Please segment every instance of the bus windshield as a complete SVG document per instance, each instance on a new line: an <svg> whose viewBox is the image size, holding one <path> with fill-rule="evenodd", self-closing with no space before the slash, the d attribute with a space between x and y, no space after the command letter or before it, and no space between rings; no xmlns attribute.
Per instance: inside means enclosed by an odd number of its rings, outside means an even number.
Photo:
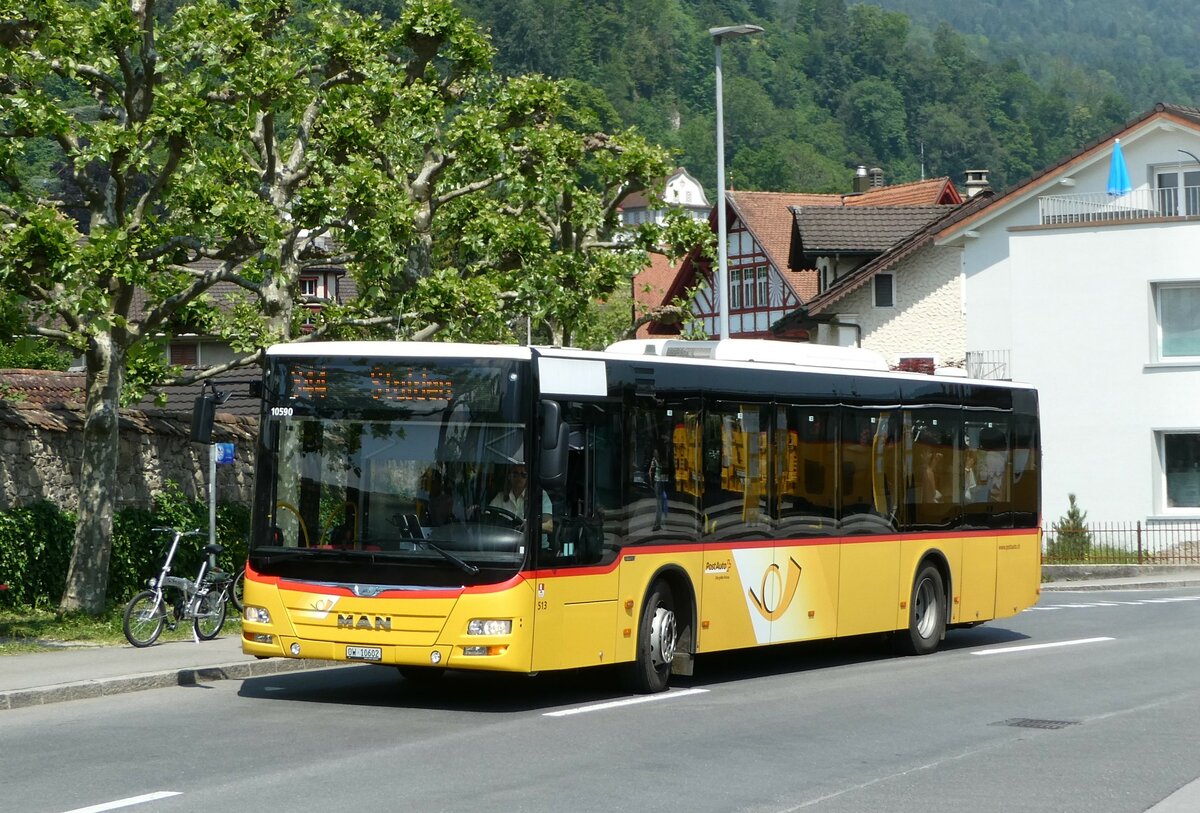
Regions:
<svg viewBox="0 0 1200 813"><path fill-rule="evenodd" d="M275 359L267 372L251 559L256 569L278 575L332 582L431 586L480 583L507 578L526 560L525 489L528 478L525 456L528 424L523 365L515 361L298 358Z"/></svg>

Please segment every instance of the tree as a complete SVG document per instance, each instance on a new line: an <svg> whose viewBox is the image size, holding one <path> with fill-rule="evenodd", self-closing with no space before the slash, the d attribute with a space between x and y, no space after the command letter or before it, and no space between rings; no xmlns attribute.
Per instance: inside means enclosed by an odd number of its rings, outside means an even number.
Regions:
<svg viewBox="0 0 1200 813"><path fill-rule="evenodd" d="M0 287L41 335L68 342L85 356L87 383L79 520L62 611L98 612L104 608L114 496L119 403L169 375L161 343L172 324L189 324L227 337L244 356L192 380L255 361L273 341L378 332L391 337L510 336L513 309L535 314L557 336L581 306L607 294L654 234L632 247L611 242L616 199L665 173L669 156L630 133L611 138L570 110L567 86L538 76L500 77L491 72L492 47L449 0L412 0L389 26L319 0L294 13L287 0L199 0L167 12L145 2L69 0L0 1L3 77L0 89ZM355 278L360 297L350 306L324 308L310 333L299 334L308 311L298 285L305 268L342 263ZM57 150L64 177L57 189L30 182L23 158L47 143ZM220 281L242 294L220 304L208 292Z"/></svg>
<svg viewBox="0 0 1200 813"><path fill-rule="evenodd" d="M1087 512L1080 509L1076 502L1076 494L1069 494L1069 505L1067 513L1052 525L1053 537L1047 545L1047 559L1060 562L1067 561L1081 562L1086 560L1091 550L1092 538L1086 522Z"/></svg>

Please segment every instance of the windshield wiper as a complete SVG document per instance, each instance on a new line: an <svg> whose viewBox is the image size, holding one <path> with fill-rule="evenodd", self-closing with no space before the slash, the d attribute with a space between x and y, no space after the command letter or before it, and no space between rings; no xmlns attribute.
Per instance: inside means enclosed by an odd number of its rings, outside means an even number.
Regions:
<svg viewBox="0 0 1200 813"><path fill-rule="evenodd" d="M415 544L422 545L434 551L450 562L456 565L465 572L469 574L476 574L480 571L478 567L467 562L429 541L422 538L417 538L410 540Z"/></svg>

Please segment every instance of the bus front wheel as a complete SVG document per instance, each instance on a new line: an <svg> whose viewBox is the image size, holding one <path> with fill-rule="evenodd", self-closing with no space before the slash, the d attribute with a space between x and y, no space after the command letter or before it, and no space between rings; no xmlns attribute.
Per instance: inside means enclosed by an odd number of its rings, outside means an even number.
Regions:
<svg viewBox="0 0 1200 813"><path fill-rule="evenodd" d="M625 682L629 690L646 694L660 692L667 688L678 638L674 602L670 588L665 582L659 581L654 584L643 607L639 625L635 661L626 667Z"/></svg>
<svg viewBox="0 0 1200 813"><path fill-rule="evenodd" d="M946 612L945 589L940 571L933 564L924 564L914 580L910 601L909 626L905 649L911 654L920 655L930 654L937 649L944 635L946 627Z"/></svg>

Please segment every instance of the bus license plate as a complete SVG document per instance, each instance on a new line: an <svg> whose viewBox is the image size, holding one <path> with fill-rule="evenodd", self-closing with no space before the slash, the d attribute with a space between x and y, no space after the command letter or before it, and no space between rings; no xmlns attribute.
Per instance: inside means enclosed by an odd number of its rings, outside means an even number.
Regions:
<svg viewBox="0 0 1200 813"><path fill-rule="evenodd" d="M382 661L382 650L378 647L370 647L346 646L346 658L349 660L378 661Z"/></svg>

